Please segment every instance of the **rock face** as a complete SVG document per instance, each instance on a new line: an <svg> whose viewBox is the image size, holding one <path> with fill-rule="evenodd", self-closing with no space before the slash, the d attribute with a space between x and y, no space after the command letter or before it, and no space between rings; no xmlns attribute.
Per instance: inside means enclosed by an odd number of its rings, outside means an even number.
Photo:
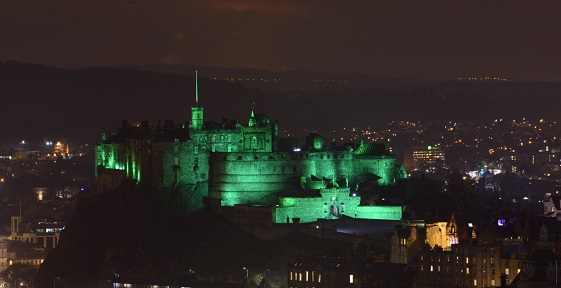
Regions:
<svg viewBox="0 0 561 288"><path fill-rule="evenodd" d="M191 205L201 205L202 201L192 195L199 195L196 189L209 189L203 185L179 187L176 191L170 191L168 202L163 201L156 189L140 185L133 180L126 180L112 190L106 190L107 186L95 185L93 190L80 196L73 218L67 225L61 236L59 244L51 253L40 267L36 280L36 287L52 287L53 279L57 278L57 287L94 287L115 276L126 277L170 279L188 276L189 271L196 270L196 279L212 281L243 281L245 276L242 267L254 267L255 271L272 270L271 274L278 273L277 281L281 286L286 274L286 264L294 258L298 251L352 251L352 244L326 239L317 239L309 236L295 235L276 241L264 241L253 237L234 226L218 215L204 209L189 215L178 215L175 210Z"/></svg>

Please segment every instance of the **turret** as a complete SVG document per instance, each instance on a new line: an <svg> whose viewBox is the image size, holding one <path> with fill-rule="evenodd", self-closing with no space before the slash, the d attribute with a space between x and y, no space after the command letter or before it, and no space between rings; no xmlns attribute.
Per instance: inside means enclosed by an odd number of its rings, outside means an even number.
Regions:
<svg viewBox="0 0 561 288"><path fill-rule="evenodd" d="M255 107L255 103L253 103L250 117L248 124L249 128L250 127L256 126L256 122L254 109Z"/></svg>

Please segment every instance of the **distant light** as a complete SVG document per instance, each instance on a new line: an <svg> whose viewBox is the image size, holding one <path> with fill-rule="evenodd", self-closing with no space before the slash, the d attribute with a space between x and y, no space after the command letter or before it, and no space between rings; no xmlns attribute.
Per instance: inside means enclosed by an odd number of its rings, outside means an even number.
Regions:
<svg viewBox="0 0 561 288"><path fill-rule="evenodd" d="M530 199L526 196L522 199L524 200L528 200Z"/></svg>
<svg viewBox="0 0 561 288"><path fill-rule="evenodd" d="M352 196L355 197L356 197L356 193L352 193Z"/></svg>
<svg viewBox="0 0 561 288"><path fill-rule="evenodd" d="M26 143L25 140L23 140L19 143L24 144Z"/></svg>
<svg viewBox="0 0 561 288"><path fill-rule="evenodd" d="M293 152L299 152L302 150L299 148L295 148L294 147Z"/></svg>
<svg viewBox="0 0 561 288"><path fill-rule="evenodd" d="M472 223L468 223L468 227L473 228L473 224Z"/></svg>

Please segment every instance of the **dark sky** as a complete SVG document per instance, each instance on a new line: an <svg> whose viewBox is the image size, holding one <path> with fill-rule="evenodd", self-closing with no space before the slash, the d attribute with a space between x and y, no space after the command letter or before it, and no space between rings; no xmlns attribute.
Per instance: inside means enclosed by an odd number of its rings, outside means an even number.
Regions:
<svg viewBox="0 0 561 288"><path fill-rule="evenodd" d="M95 0L31 1L1 0L0 5L0 60L12 60L44 64L57 67L124 66L159 64L190 64L231 67L251 67L275 70L302 68L320 71L347 72L363 72L383 76L436 78L478 76L496 76L519 80L552 80L561 78L561 1L454 1L450 0L382 1L359 0L355 1L249 0L161 1L118 0L104 1Z"/></svg>

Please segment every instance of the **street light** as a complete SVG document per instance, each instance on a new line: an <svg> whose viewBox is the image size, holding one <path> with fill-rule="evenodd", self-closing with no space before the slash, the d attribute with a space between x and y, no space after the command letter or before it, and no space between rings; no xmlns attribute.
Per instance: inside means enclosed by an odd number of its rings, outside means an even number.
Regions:
<svg viewBox="0 0 561 288"><path fill-rule="evenodd" d="M245 288L249 287L248 286L249 278L249 269L245 267L242 268L246 271L246 281Z"/></svg>

